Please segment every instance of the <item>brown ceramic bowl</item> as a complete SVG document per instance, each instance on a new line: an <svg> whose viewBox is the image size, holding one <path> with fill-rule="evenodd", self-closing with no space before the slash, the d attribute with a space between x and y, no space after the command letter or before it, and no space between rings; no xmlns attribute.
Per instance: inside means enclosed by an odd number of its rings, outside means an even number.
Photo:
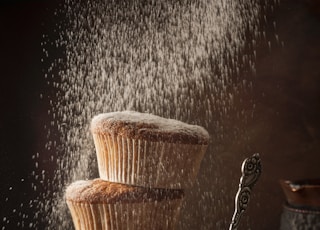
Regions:
<svg viewBox="0 0 320 230"><path fill-rule="evenodd" d="M286 180L281 180L279 181L282 188L287 199L288 204L292 206L301 207L305 207L320 208L320 178L318 179L314 179L298 180L294 181Z"/></svg>

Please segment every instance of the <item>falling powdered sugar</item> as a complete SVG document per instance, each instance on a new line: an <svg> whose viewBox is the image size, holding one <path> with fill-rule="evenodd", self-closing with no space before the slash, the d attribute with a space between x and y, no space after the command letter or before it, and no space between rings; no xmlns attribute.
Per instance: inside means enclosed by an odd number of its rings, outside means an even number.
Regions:
<svg viewBox="0 0 320 230"><path fill-rule="evenodd" d="M58 26L59 38L55 42L59 48L65 49L65 57L54 61L47 74L48 83L56 92L54 99L50 101L51 107L48 114L53 119L48 125L48 142L46 148L57 153L51 159L55 166L53 175L47 179L47 192L39 196L38 206L48 229L72 229L72 222L64 198L65 187L73 181L97 177L97 165L92 137L90 131L90 124L93 117L98 114L116 111L130 110L150 113L163 117L180 120L184 122L203 126L208 130L215 144L214 148L226 138L225 134L228 124L222 122L234 112L240 118L247 119L236 108L239 93L250 89L253 85L243 76L244 69L249 69L251 74L256 71L254 67L256 39L261 35L259 31L259 15L261 11L260 1L206 1L202 0L160 1L151 0L141 1L136 0L132 1L81 1L67 0L60 12L67 19ZM215 226L206 219L215 212L214 208L203 205L207 199L211 198L211 194L203 195L198 204L191 206L184 211L185 217L180 225L180 229L193 229L197 223L201 223L200 229L211 229ZM212 161L213 157L209 150L207 160ZM200 190L194 190L194 195L199 198ZM206 175L212 175L213 169L207 169ZM194 222L194 218L198 218L199 222ZM250 40L246 37L249 32Z"/></svg>

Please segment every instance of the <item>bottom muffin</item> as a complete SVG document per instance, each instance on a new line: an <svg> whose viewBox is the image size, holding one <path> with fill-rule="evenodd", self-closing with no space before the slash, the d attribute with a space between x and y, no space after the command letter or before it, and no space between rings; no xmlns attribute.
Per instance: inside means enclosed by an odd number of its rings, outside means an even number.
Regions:
<svg viewBox="0 0 320 230"><path fill-rule="evenodd" d="M76 230L143 230L147 229L160 230L171 230L175 227L179 214L181 205L184 195L183 190L147 188L127 185L105 181L100 179L83 181L76 181L67 187L65 198L71 214L73 221Z"/></svg>

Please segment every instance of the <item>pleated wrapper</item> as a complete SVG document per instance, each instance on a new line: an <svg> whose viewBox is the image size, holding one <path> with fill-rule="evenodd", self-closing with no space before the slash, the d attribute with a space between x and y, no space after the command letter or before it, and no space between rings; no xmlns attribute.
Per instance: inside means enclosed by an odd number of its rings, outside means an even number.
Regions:
<svg viewBox="0 0 320 230"><path fill-rule="evenodd" d="M158 142L129 138L110 133L93 133L93 134L96 151L100 178L108 181L146 187L160 188L183 189L192 187L196 179L202 159L207 149L207 144L186 144L182 143Z"/></svg>

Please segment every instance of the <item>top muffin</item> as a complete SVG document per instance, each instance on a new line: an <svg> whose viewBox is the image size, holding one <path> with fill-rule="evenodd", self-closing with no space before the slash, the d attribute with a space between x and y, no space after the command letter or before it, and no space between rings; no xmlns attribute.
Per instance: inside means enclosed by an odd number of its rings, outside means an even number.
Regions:
<svg viewBox="0 0 320 230"><path fill-rule="evenodd" d="M208 145L209 136L208 132L203 128L199 126L187 124L183 122L172 119L168 119L158 116L146 113L141 113L133 111L123 111L119 112L115 112L100 114L93 118L91 124L91 133L105 133L116 134L119 136L132 139L137 139L151 141L186 144L204 145Z"/></svg>

